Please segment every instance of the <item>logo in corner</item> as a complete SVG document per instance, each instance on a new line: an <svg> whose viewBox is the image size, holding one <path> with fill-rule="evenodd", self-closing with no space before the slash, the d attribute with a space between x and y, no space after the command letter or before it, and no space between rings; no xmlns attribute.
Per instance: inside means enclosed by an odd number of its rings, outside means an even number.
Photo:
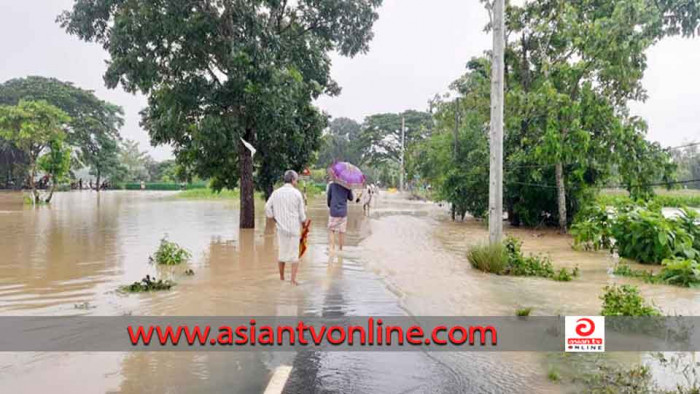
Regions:
<svg viewBox="0 0 700 394"><path fill-rule="evenodd" d="M602 316L565 316L565 352L605 352L605 318Z"/></svg>

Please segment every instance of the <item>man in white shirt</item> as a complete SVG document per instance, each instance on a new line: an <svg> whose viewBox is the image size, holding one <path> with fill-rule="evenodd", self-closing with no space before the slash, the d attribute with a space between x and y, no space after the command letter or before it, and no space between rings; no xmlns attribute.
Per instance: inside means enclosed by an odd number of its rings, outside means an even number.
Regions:
<svg viewBox="0 0 700 394"><path fill-rule="evenodd" d="M299 255L299 247L302 225L306 220L304 199L300 191L295 187L298 181L298 174L292 170L287 170L284 175L285 185L274 191L266 204L265 208L266 216L271 219L274 219L277 227L278 247L278 263L280 275L280 280L284 281L285 263L291 263L291 284L297 285L296 278L298 269Z"/></svg>

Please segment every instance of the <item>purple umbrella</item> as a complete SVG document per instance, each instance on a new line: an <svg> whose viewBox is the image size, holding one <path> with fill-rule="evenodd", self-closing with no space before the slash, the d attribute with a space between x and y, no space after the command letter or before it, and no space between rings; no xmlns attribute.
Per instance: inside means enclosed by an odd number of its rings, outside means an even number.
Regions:
<svg viewBox="0 0 700 394"><path fill-rule="evenodd" d="M328 171L334 182L335 182L348 189L359 188L363 188L366 179L360 169L350 163L344 162L336 162L329 167Z"/></svg>

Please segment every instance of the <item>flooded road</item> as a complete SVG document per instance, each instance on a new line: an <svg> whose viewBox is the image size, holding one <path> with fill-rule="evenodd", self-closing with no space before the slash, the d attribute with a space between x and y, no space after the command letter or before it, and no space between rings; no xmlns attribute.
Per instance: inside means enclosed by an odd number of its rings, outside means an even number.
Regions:
<svg viewBox="0 0 700 394"><path fill-rule="evenodd" d="M322 198L310 201L309 215L313 222L309 250L300 268L300 287L278 281L274 230L258 208L256 231L239 231L237 205L229 202L185 201L165 192L60 193L50 207L25 208L15 194L0 194L0 315L111 315L232 316L513 315L516 307L533 307L534 315L598 314L601 289L606 283L633 281L608 275L613 260L608 254L572 251L569 238L547 231L510 230L524 241L524 251L550 253L556 267L579 265L583 276L569 284L540 279L487 276L471 269L464 255L469 246L486 240L488 236L482 222L451 223L445 209L434 204L410 201L383 192L368 218L363 216L360 207L351 206L346 251L332 258L327 254L326 209ZM0 353L0 385L9 392L34 392L46 387L48 381L56 392L263 392L277 366L293 366L284 392L518 392L527 386L531 392L567 391L547 381L544 355L531 353L299 353L172 353ZM646 295L666 312L700 316L700 292L667 286L651 286L635 281ZM183 267L162 269L148 264L148 259L165 235L194 253L189 265L196 273L191 277L183 275ZM146 274L171 278L179 283L171 292L125 295L116 291L119 286L141 279Z"/></svg>

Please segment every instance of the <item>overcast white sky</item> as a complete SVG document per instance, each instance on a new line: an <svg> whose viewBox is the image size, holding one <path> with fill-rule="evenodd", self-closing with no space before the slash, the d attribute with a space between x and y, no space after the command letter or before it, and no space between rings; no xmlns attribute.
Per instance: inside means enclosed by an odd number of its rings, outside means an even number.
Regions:
<svg viewBox="0 0 700 394"><path fill-rule="evenodd" d="M319 99L318 105L334 117L346 116L361 121L367 115L382 112L396 112L408 109L427 109L427 101L437 93L445 92L450 82L463 73L466 62L470 57L479 55L490 46L490 37L482 31L488 16L478 0L385 0L375 29L375 36L369 53L352 59L335 57L332 73L344 90L339 97ZM104 87L102 76L105 70L106 54L99 46L82 42L66 34L55 22L56 16L64 9L70 8L73 0L0 0L0 81L31 75L40 75L73 82L82 88L94 90L99 97L124 107L126 114L126 124L121 132L124 137L136 140L158 160L170 156L168 147L151 148L147 133L140 128L138 111L146 105L145 98L123 92L120 88L109 90ZM700 38L692 40L669 39L649 50L649 65L644 82L650 97L646 103L633 103L633 112L645 118L650 124L649 138L669 147L700 139L700 71Z"/></svg>

